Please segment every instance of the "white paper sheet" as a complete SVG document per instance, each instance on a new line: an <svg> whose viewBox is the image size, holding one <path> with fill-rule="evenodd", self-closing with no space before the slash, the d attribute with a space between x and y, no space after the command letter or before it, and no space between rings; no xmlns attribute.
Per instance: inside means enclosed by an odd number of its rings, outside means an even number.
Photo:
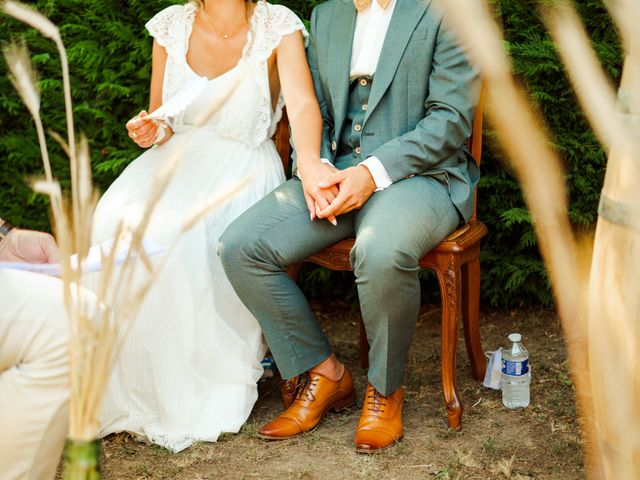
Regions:
<svg viewBox="0 0 640 480"><path fill-rule="evenodd" d="M53 264L36 264L17 262L0 262L0 269L9 269L27 271L57 277L61 277L61 265L57 263ZM99 272L102 268L102 255L109 255L114 241L110 240L101 244L92 246L86 259L83 264L83 273ZM144 250L148 256L154 256L165 252L167 248L145 241L143 243ZM115 258L116 265L123 263L126 258L128 250L128 243L122 242ZM72 266L76 267L78 262L76 254L71 259Z"/></svg>
<svg viewBox="0 0 640 480"><path fill-rule="evenodd" d="M185 110L204 90L209 80L205 77L201 77L187 83L173 96L155 111L149 114L147 118L166 121L169 118L177 116Z"/></svg>

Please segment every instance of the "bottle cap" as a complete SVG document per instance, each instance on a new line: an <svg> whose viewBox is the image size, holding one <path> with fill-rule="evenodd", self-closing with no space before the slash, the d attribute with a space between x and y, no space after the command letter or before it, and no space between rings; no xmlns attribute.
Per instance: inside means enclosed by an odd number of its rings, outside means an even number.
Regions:
<svg viewBox="0 0 640 480"><path fill-rule="evenodd" d="M521 341L521 334L517 333L510 333L508 337L509 341L516 343Z"/></svg>

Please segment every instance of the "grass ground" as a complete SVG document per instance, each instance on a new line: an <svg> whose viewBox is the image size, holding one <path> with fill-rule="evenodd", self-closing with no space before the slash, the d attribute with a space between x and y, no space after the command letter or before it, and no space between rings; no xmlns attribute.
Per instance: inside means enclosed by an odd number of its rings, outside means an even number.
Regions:
<svg viewBox="0 0 640 480"><path fill-rule="evenodd" d="M217 443L198 444L178 454L137 442L124 433L103 440L103 478L107 480L162 479L190 480L203 479L411 479L580 479L585 477L575 404L560 327L556 315L549 311L482 312L481 329L484 349L491 350L506 343L506 335L514 330L523 334L523 342L530 352L533 376L530 406L523 410L509 410L502 406L500 392L487 389L470 377L468 360L461 335L458 353L458 383L464 406L462 431L454 432L447 429L440 381L440 308L428 308L421 314L409 358L406 380L405 436L402 442L382 453L370 457L354 453L353 436L360 409L354 408L340 414L330 414L316 430L304 436L284 442L264 442L254 437L257 428L281 411L277 378L260 384L260 397L248 422L238 434L224 434ZM345 305L335 303L323 307L316 305L315 309L339 356L350 365L356 379L359 398L364 394L365 373L358 365L358 314Z"/></svg>

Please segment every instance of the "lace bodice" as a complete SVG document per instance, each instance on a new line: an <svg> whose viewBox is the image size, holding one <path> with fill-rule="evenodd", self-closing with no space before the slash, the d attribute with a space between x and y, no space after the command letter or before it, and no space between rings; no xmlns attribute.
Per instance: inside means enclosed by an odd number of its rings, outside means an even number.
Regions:
<svg viewBox="0 0 640 480"><path fill-rule="evenodd" d="M281 5L272 5L263 0L258 0L250 20L250 26L241 58L233 69L210 81L202 95L182 113L171 119L173 130L178 132L193 124L198 115L209 106L217 102L222 104L206 123L206 127L216 130L219 134L256 146L272 136L281 117L285 101L279 92L275 111L272 107L267 62L283 37L301 29L306 42L308 35L300 19L289 9ZM158 44L166 49L167 55L163 85L163 102L174 96L186 83L198 77L188 65L186 55L197 8L193 3L168 7L159 13L145 25ZM228 96L222 100L221 95Z"/></svg>

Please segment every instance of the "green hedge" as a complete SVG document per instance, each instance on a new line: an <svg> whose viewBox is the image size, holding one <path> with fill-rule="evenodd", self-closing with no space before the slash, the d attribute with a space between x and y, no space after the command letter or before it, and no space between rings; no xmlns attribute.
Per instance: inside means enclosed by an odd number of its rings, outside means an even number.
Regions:
<svg viewBox="0 0 640 480"><path fill-rule="evenodd" d="M589 127L579 107L552 42L542 26L532 1L495 0L503 19L506 47L512 58L514 71L527 87L532 100L545 120L555 148L564 160L570 205L569 215L576 231L583 233L593 228L597 217L597 207L606 164L606 156ZM481 182L479 186L478 217L489 226L490 233L484 242L482 257L483 276L482 280L483 300L495 304L513 306L532 304L552 305L552 300L547 275L537 249L531 219L525 207L518 184L510 174L490 132L486 132ZM598 0L580 0L576 5L591 38L593 46L612 81L617 83L621 72L621 55L618 40L610 18L602 2Z"/></svg>
<svg viewBox="0 0 640 480"><path fill-rule="evenodd" d="M151 42L142 26L154 13L176 1L169 0L36 0L31 3L59 25L69 52L77 125L90 139L96 180L104 189L140 151L127 138L124 122L147 104ZM571 205L571 218L577 229L589 229L594 223L606 158L581 115L560 63L531 3L524 0L493 0L502 11L507 49L513 57L515 70L529 89L532 98L546 120L557 149L565 160ZM491 133L487 129L479 195L478 215L491 229L483 247L483 300L494 305L511 306L552 303L545 271L538 254L530 218L524 206L519 188L503 162ZM4 60L0 60L0 215L21 226L48 229L46 201L29 190L28 179L41 173L35 130L28 114L6 77ZM52 43L6 17L0 17L0 45L14 37L25 37L40 75L45 127L58 132L65 132L59 60ZM601 1L588 0L579 2L579 10L586 22L595 48L611 78L616 82L620 74L620 53L616 35ZM316 270L307 277L306 286L317 294L344 290L350 277ZM54 170L61 179L68 178L67 163L59 148L50 140ZM286 0L277 3L285 3L303 18L308 19L316 0Z"/></svg>

